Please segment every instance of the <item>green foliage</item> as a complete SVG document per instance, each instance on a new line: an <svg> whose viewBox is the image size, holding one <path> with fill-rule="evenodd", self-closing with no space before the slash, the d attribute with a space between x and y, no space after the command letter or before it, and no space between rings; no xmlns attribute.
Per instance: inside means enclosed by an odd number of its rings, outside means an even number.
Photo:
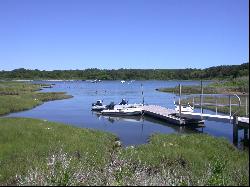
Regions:
<svg viewBox="0 0 250 187"><path fill-rule="evenodd" d="M149 144L142 145L137 147L117 148L115 143L116 137L108 133L86 129L82 129L50 122L39 120L20 118L0 118L0 162L1 166L0 175L0 185L31 185L52 186L63 185L67 186L76 185L103 185L107 186L120 185L144 185L163 186L196 185L200 186L209 185L218 185L249 186L249 156L247 152L239 151L225 139L219 139L204 134L182 135L175 134L169 135L164 135L158 134L151 137Z"/></svg>
<svg viewBox="0 0 250 187"><path fill-rule="evenodd" d="M73 127L45 121L25 118L0 118L0 168L0 184L16 184L15 176L27 174L28 170L32 168L34 169L39 168L49 167L47 158L50 154L53 157L48 161L53 163L54 168L53 171L57 172L57 177L50 176L51 182L58 185L65 185L70 179L70 174L80 162L86 166L91 166L92 169L97 168L95 169L103 168L110 160L110 154L112 151L115 143L116 137L109 133ZM70 156L72 165L68 168L66 157L67 156L62 154L56 155L62 151L61 150L65 151ZM61 162L65 162L62 166Z"/></svg>
<svg viewBox="0 0 250 187"><path fill-rule="evenodd" d="M204 69L205 70L199 69L130 69L106 70L108 69L101 70L96 68L81 70L56 70L50 71L30 70L22 68L11 71L0 71L0 79L55 79L81 79L85 80L90 79L113 80L134 80L132 79L141 80L171 80L175 79L179 80L202 79L215 79L235 78L249 75L249 63L245 63L240 65L220 66L213 67Z"/></svg>
<svg viewBox="0 0 250 187"><path fill-rule="evenodd" d="M122 160L130 160L131 163L138 163L135 165L142 165L146 166L149 173L154 174L159 173L162 175L167 172L173 171L176 173L175 177L182 177L183 180L176 181L175 185L231 185L243 185L247 186L249 183L249 157L248 153L239 151L225 139L219 139L203 134L181 135L176 134L166 135L157 134L151 137L150 143L134 148L123 149L119 155ZM170 180L174 182L174 177Z"/></svg>

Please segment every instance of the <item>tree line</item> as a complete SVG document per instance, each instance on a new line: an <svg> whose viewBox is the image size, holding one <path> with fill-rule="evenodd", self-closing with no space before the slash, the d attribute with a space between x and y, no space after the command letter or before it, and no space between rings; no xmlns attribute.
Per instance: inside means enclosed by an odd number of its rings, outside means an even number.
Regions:
<svg viewBox="0 0 250 187"><path fill-rule="evenodd" d="M10 71L0 71L0 79L33 79L37 80L42 79L70 79L87 80L91 79L110 80L175 80L184 80L207 79L225 79L236 78L244 76L249 76L249 62L238 65L224 65L212 67L204 69L194 69L190 68L186 69L116 69L118 70L112 69L111 70L105 69L99 69L95 68L80 70L55 70L51 71L39 70L37 69L33 70L21 68Z"/></svg>

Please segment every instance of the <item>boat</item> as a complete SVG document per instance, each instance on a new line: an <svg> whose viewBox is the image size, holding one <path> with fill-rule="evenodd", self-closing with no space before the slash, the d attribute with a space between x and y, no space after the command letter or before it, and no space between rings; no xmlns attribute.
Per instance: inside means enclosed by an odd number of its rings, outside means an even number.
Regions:
<svg viewBox="0 0 250 187"><path fill-rule="evenodd" d="M101 113L102 115L119 116L130 116L141 115L142 113L142 108L140 107L138 107L131 105L124 107L116 107L114 106L118 106L113 103L115 102L111 102L110 104L106 106L106 109L102 110Z"/></svg>
<svg viewBox="0 0 250 187"><path fill-rule="evenodd" d="M121 80L121 83L125 83L126 81L125 80Z"/></svg>
<svg viewBox="0 0 250 187"><path fill-rule="evenodd" d="M96 103L92 103L92 107L91 110L94 111L101 111L105 109L106 107L106 105L103 105L102 100L97 100Z"/></svg>
<svg viewBox="0 0 250 187"><path fill-rule="evenodd" d="M90 80L91 83L95 83L102 82L101 80L96 79L94 80Z"/></svg>
<svg viewBox="0 0 250 187"><path fill-rule="evenodd" d="M127 108L138 108L143 106L143 104L139 103L129 104L127 100L126 99L122 99L122 100L118 105L114 105L114 108L118 109Z"/></svg>
<svg viewBox="0 0 250 187"><path fill-rule="evenodd" d="M194 111L194 107L192 107L189 103L186 105L181 105L181 112L193 112ZM179 112L180 106L175 103L175 102L174 100L175 110L177 112Z"/></svg>

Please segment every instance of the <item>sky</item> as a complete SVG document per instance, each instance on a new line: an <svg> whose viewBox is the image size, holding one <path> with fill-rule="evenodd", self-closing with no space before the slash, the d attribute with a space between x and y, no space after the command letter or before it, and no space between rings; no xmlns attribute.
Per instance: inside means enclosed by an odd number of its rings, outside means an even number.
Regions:
<svg viewBox="0 0 250 187"><path fill-rule="evenodd" d="M0 0L0 70L11 70L19 68L46 70L61 70L94 68L105 69L133 68L138 69L175 69L194 68L203 69L209 67L223 65L238 65L249 61L249 0Z"/></svg>

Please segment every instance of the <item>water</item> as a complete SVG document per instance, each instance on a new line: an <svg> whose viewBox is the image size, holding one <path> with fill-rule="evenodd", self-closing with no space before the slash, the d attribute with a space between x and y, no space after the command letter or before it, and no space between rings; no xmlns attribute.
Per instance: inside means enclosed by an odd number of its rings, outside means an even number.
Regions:
<svg viewBox="0 0 250 187"><path fill-rule="evenodd" d="M168 134L173 133L207 133L214 136L226 138L232 142L232 136L233 129L232 124L212 121L205 121L206 128L196 130L192 130L180 127L147 117L142 118L138 117L123 118L115 117L105 117L91 111L91 104L99 99L103 100L104 104L108 104L113 101L116 103L120 102L123 97L131 103L142 103L142 92L141 83L143 86L143 91L146 104L155 104L170 108L174 108L173 100L175 95L171 93L164 93L156 91L155 88L168 87L172 87L176 86L180 83L183 85L199 85L200 81L137 81L121 83L121 81L103 81L99 83L93 83L85 81L67 81L65 82L38 82L41 83L55 83L54 87L43 89L42 92L61 91L66 92L74 97L70 99L47 102L31 110L9 114L8 117L26 117L43 119L62 123L84 128L98 129L99 130L110 132L118 136L124 146L135 145L147 143L150 136L155 133L164 133ZM239 138L243 138L243 133L239 132ZM207 84L210 82L206 82L203 84Z"/></svg>

